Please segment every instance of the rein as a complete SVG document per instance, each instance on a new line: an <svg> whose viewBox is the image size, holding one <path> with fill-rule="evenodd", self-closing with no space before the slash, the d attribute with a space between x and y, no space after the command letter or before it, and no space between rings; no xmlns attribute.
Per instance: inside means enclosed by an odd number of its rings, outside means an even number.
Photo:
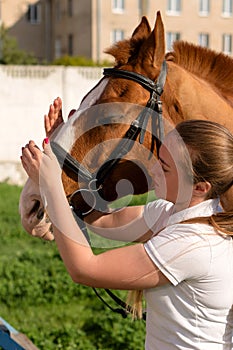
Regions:
<svg viewBox="0 0 233 350"><path fill-rule="evenodd" d="M150 92L150 97L146 105L136 118L132 123L124 136L105 162L96 173L92 173L87 169L78 161L64 150L58 143L51 141L51 147L56 156L61 167L69 169L78 178L79 176L88 183L88 189L79 189L69 196L69 202L72 209L78 217L78 224L89 241L85 224L81 218L88 214L94 210L102 210L106 208L104 200L100 197L98 192L103 186L105 180L109 173L116 165L132 148L136 139L139 135L139 143L143 143L148 122L150 117L152 124L152 133L151 152L153 153L155 142L158 149L164 137L164 130L162 118L162 102L160 98L162 94L166 79L167 71L167 65L164 59L159 76L156 82L138 73L124 70L119 70L115 68L105 68L103 72L103 76L111 76L123 79L131 80L137 83ZM93 289L96 294L106 306L107 306L114 312L120 313L124 319L128 314L132 312L131 308L108 289L104 289L108 294L121 308L112 308L100 295L94 287ZM73 199L76 194L81 194L82 192L91 194L93 203L89 211L83 213L75 207ZM145 312L142 317L145 319Z"/></svg>

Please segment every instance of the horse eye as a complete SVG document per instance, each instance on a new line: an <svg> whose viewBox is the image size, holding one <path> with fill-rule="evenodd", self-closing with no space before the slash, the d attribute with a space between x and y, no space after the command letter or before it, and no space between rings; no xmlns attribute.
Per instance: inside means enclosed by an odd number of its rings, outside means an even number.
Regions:
<svg viewBox="0 0 233 350"><path fill-rule="evenodd" d="M129 88L126 88L122 89L119 95L119 97L122 97L127 93L128 89Z"/></svg>
<svg viewBox="0 0 233 350"><path fill-rule="evenodd" d="M125 116L123 115L109 115L105 117L102 117L99 121L100 124L105 124L120 123L123 119L124 121Z"/></svg>

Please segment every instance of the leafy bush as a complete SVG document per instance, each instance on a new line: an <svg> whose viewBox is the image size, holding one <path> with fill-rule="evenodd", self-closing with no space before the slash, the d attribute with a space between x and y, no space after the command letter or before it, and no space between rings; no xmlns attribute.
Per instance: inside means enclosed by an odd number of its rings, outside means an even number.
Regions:
<svg viewBox="0 0 233 350"><path fill-rule="evenodd" d="M22 229L18 212L18 203L21 187L0 184L0 233L1 237L0 254L0 274L1 278L0 291L0 316L19 331L26 334L40 350L119 350L123 349L132 350L143 350L145 327L144 321L132 321L130 317L126 319L108 309L95 295L92 289L84 286L74 284L65 269L58 252L55 243L45 242L30 236ZM105 299L115 308L114 302L107 297ZM120 296L125 297L125 293L120 291Z"/></svg>
<svg viewBox="0 0 233 350"><path fill-rule="evenodd" d="M54 60L51 65L75 66L85 66L89 67L104 66L109 66L113 64L107 61L104 61L100 63L95 62L91 59L81 56L72 56L66 55Z"/></svg>
<svg viewBox="0 0 233 350"><path fill-rule="evenodd" d="M0 28L0 39L1 49L0 64L22 65L31 65L38 64L38 60L36 58L33 53L29 53L25 51L18 48L17 40L13 37L9 36L7 31L2 25Z"/></svg>

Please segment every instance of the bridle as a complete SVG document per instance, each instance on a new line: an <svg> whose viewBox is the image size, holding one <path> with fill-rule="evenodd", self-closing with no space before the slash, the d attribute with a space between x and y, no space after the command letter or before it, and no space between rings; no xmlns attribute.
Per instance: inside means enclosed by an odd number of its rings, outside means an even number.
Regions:
<svg viewBox="0 0 233 350"><path fill-rule="evenodd" d="M51 146L62 168L68 168L72 173L86 182L88 188L83 189L79 189L70 195L69 202L76 215L80 219L95 209L99 211L106 209L105 201L99 196L99 192L103 185L105 180L108 175L122 158L131 150L138 136L141 144L143 143L149 119L151 117L152 133L151 152L153 153L154 145L158 149L164 137L164 130L162 116L162 103L161 98L166 80L167 70L167 65L164 59L157 81L155 82L141 74L129 71L112 68L105 68L103 72L104 76L131 80L137 83L150 92L150 97L146 105L142 110L137 117L131 124L124 136L102 166L96 172L92 173L78 161L64 150L58 143L51 141ZM90 193L93 201L90 210L84 213L75 208L73 201L74 196L83 192ZM97 296L113 311L119 313L125 318L131 311L128 306L108 289L105 290L115 302L121 306L121 308L113 309L99 294L95 288L93 288ZM78 220L79 225L87 237L86 227L83 220Z"/></svg>
<svg viewBox="0 0 233 350"><path fill-rule="evenodd" d="M150 97L146 105L142 110L137 117L131 124L127 131L118 144L98 171L92 173L78 161L63 149L58 143L51 141L51 146L58 159L61 166L71 171L73 175L79 177L87 183L87 189L79 189L70 195L69 201L72 206L72 200L75 195L83 191L89 191L93 196L93 207L87 212L80 214L85 215L94 209L101 210L105 206L98 195L98 205L96 200L99 190L101 189L106 178L116 165L133 147L135 141L139 134L139 143L143 143L146 130L149 119L151 116L152 128L152 134L151 151L153 154L155 143L158 149L164 136L164 131L162 117L162 102L160 98L162 95L167 73L167 65L165 59L162 64L161 71L156 82L138 73L112 68L106 68L103 72L104 76L110 76L135 81L150 92Z"/></svg>

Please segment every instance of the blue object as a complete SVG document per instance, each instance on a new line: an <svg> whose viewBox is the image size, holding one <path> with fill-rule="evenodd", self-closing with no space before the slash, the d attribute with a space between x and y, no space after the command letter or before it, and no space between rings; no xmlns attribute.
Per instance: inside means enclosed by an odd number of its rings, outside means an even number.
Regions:
<svg viewBox="0 0 233 350"><path fill-rule="evenodd" d="M25 349L11 338L10 333L18 334L17 333L19 332L16 330L3 319L0 316L0 320L2 323L0 326L0 347L4 350L25 350Z"/></svg>

